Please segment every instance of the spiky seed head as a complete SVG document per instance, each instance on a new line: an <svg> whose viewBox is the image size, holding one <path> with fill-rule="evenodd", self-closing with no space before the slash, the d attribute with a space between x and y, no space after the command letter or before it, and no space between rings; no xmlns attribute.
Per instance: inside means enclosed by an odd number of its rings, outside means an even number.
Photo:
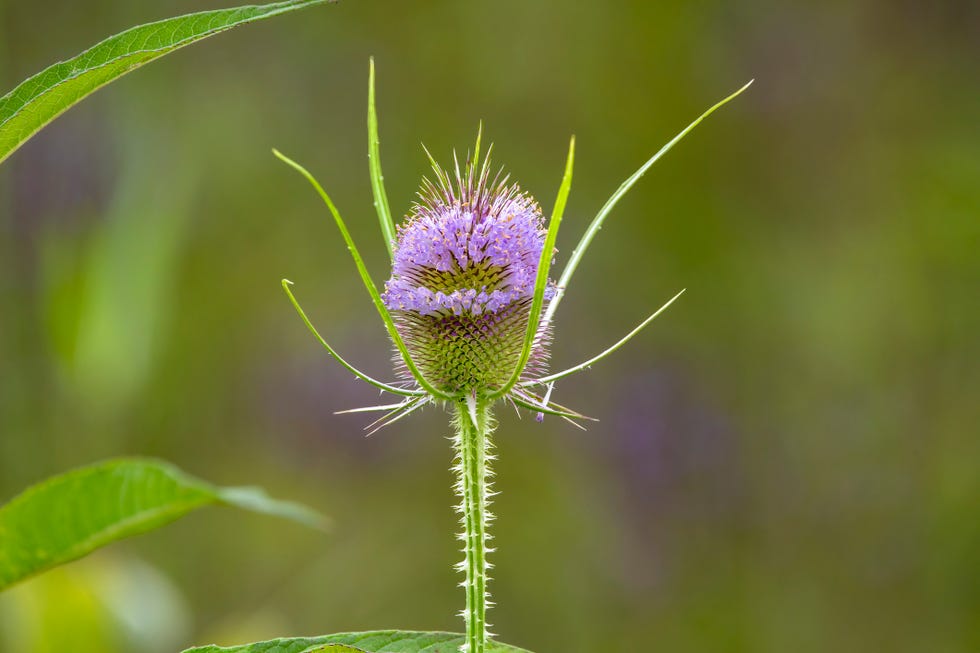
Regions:
<svg viewBox="0 0 980 653"><path fill-rule="evenodd" d="M439 390L457 395L494 391L505 385L518 363L525 338L545 232L541 209L534 199L499 173L490 181L489 157L479 164L469 160L461 172L457 162L454 179L433 161L435 182L424 178L418 197L404 223L397 230L392 273L382 296L412 357L423 376ZM547 355L547 326L536 335L524 375L543 373ZM553 284L549 283L545 298L553 296ZM404 365L399 365L401 372L407 375Z"/></svg>

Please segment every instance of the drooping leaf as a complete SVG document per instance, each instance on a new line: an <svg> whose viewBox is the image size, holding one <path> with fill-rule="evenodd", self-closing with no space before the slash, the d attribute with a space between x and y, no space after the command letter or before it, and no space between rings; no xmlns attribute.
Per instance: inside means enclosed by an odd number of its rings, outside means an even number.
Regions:
<svg viewBox="0 0 980 653"><path fill-rule="evenodd" d="M206 646L189 649L183 653L312 653L322 651L326 653L346 653L352 648L369 653L457 653L464 640L464 635L444 632L388 631L345 633L309 638L284 638L231 647ZM487 653L529 653L527 650L492 642L487 645ZM323 647L330 644L338 644L347 645L346 649L332 649Z"/></svg>
<svg viewBox="0 0 980 653"><path fill-rule="evenodd" d="M222 504L291 519L311 526L322 527L324 519L308 508L293 503L273 500L260 489L252 487L219 488L187 475L172 465L159 461L143 459L117 459L77 469L48 479L28 489L0 507L0 590L39 572L81 557L111 542L157 528L203 506Z"/></svg>
<svg viewBox="0 0 980 653"><path fill-rule="evenodd" d="M73 58L53 65L26 80L0 99L0 162L52 120L91 93L128 72L154 59L184 46L237 26L303 8L336 0L291 0L263 5L255 5L194 13L133 27L101 42Z"/></svg>

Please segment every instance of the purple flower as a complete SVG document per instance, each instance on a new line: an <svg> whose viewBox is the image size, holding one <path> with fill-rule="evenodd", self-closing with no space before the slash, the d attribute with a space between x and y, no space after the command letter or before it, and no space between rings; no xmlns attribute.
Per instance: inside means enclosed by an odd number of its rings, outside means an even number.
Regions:
<svg viewBox="0 0 980 653"><path fill-rule="evenodd" d="M536 201L498 172L491 182L489 157L479 164L469 160L461 173L457 162L454 179L433 161L436 182L424 179L418 199L397 232L391 277L387 282L382 298L421 373L439 390L453 394L496 390L506 384L518 363L528 323L537 272L546 234L542 213ZM540 329L524 372L540 375L546 362L547 329ZM552 298L555 286L549 283L544 299ZM404 377L408 373L403 364L399 366Z"/></svg>

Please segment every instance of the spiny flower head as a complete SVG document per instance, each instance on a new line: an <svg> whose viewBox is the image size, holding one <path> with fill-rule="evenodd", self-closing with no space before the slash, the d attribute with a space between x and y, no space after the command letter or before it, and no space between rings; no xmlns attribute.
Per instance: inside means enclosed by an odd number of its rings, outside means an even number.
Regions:
<svg viewBox="0 0 980 653"><path fill-rule="evenodd" d="M610 212L648 169L706 117L744 91L750 83L707 110L628 177L600 209L573 250L556 284L548 279L555 243L571 185L575 137L570 140L564 173L546 231L540 208L533 198L498 174L490 181L488 157L480 163L478 134L473 156L462 169L456 162L454 180L432 159L436 182L424 180L417 201L399 230L393 223L381 171L372 61L368 99L368 155L374 204L392 263L392 273L381 294L372 279L344 221L328 194L306 169L274 149L274 154L306 178L323 199L347 246L366 289L396 349L400 381L393 384L377 380L351 365L321 337L290 290L292 282L283 278L282 287L307 326L333 358L360 379L385 392L402 397L400 403L359 408L341 412L386 411L382 417L367 427L372 433L434 402L445 402L467 410L472 424L478 423L481 407L486 410L498 399L535 412L538 420L550 413L578 425L577 421L590 419L551 400L556 381L586 369L619 349L648 325L684 292L678 293L623 338L596 356L559 372L545 373L552 320L578 264Z"/></svg>
<svg viewBox="0 0 980 653"><path fill-rule="evenodd" d="M421 374L439 390L454 395L495 390L505 385L518 365L527 327L546 232L540 207L534 199L499 173L491 181L489 156L480 164L470 160L461 172L457 161L454 178L433 161L435 181L424 179L415 204L397 232L391 275L382 298ZM538 331L525 372L542 373L546 360L547 329ZM553 284L548 284L544 299L553 296Z"/></svg>

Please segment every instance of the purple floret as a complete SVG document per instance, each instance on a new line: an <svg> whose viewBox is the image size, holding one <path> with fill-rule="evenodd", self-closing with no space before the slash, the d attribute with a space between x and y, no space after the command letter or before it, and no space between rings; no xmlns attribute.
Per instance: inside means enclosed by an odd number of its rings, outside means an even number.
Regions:
<svg viewBox="0 0 980 653"><path fill-rule="evenodd" d="M436 169L439 186L427 181L405 224L399 228L395 247L392 275L383 294L384 303L392 311L415 311L424 316L450 310L453 314L495 312L518 300L532 297L545 234L541 211L536 202L516 185L506 186L506 180L487 185L488 166L484 165L474 188L473 168L468 165L466 181L457 174L456 184L450 183L448 175L440 169ZM547 297L554 293L549 287Z"/></svg>

